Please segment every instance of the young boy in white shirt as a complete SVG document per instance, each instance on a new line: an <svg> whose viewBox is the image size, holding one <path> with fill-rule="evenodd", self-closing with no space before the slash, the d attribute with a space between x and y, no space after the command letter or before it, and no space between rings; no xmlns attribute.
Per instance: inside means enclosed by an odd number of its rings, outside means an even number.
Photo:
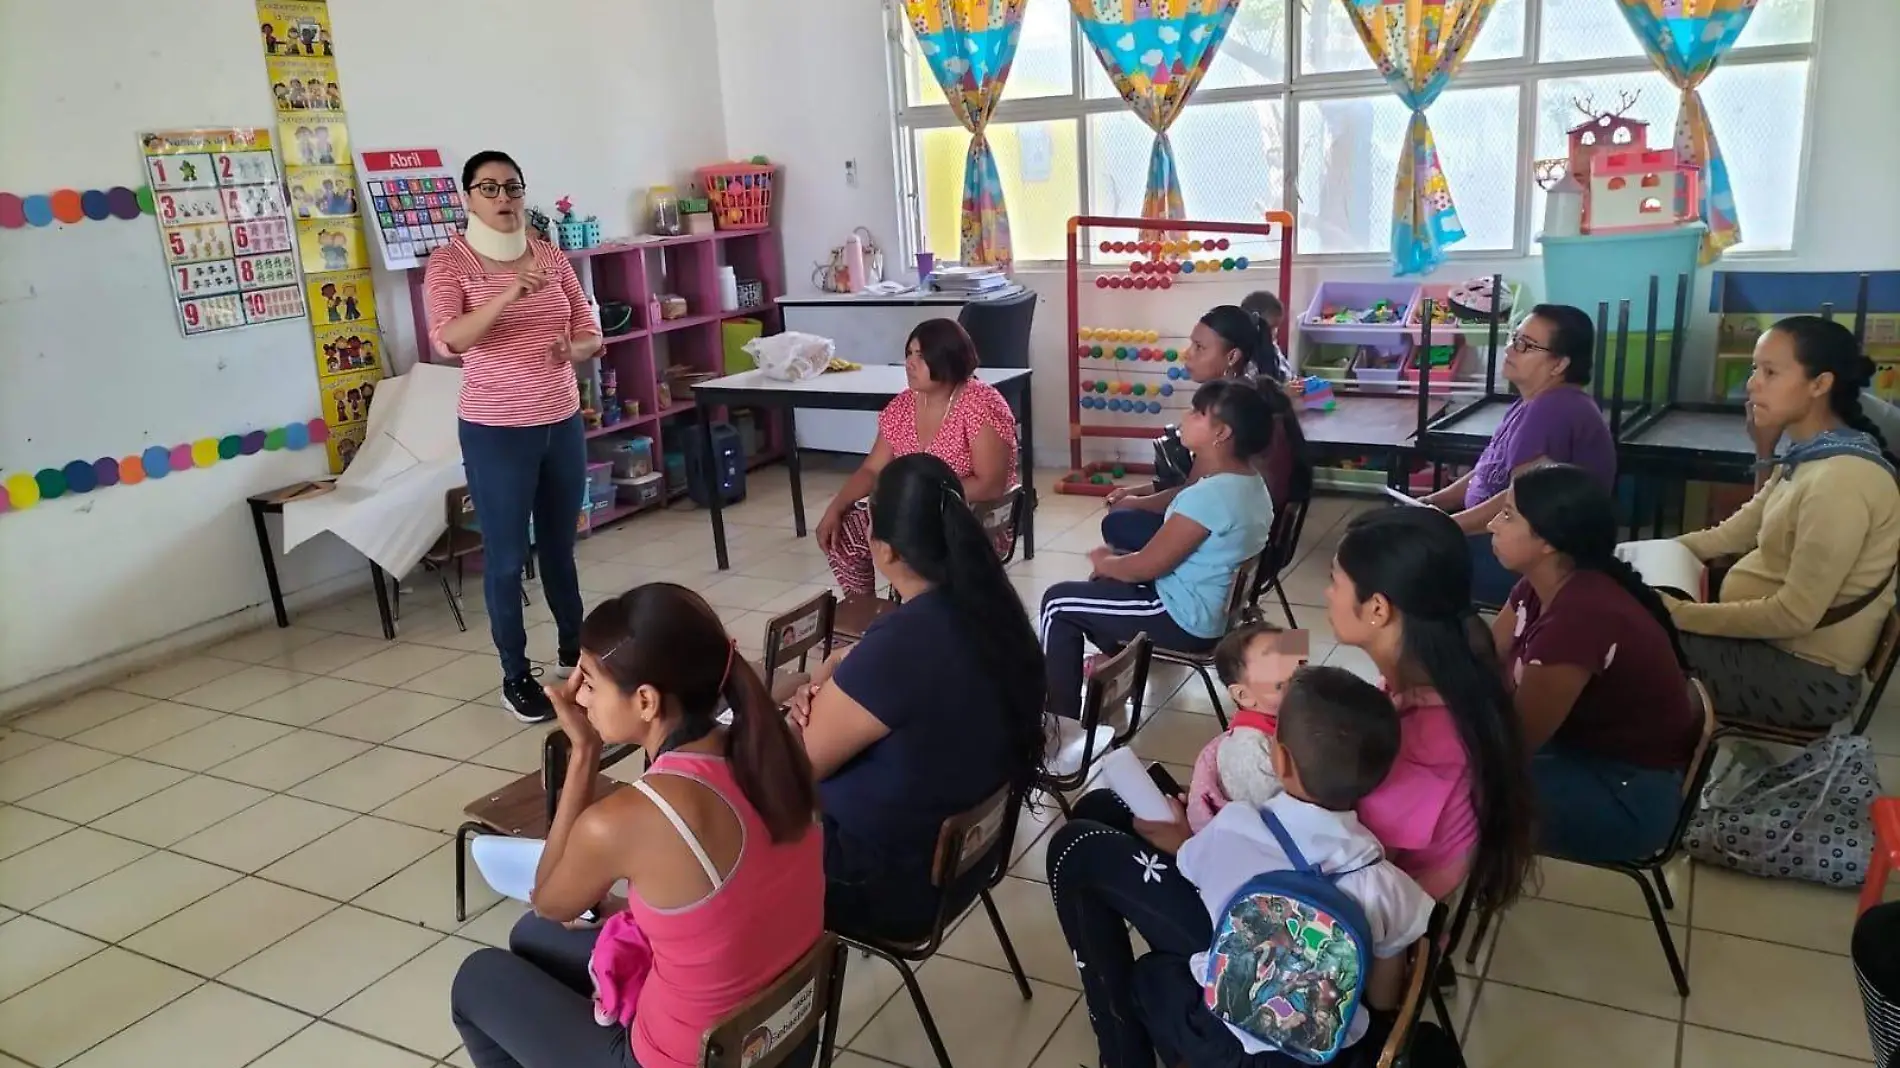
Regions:
<svg viewBox="0 0 1900 1068"><path fill-rule="evenodd" d="M1380 1009L1395 1008L1403 985L1404 953L1426 930L1435 902L1384 856L1382 847L1352 811L1356 803L1381 783L1398 751L1400 726L1391 702L1375 687L1340 668L1304 667L1289 682L1281 705L1272 761L1284 790L1259 809L1230 803L1179 849L1178 870L1197 888L1218 929L1236 892L1257 874L1296 869L1264 818L1271 812L1306 861L1333 879L1335 886L1364 909L1373 959L1365 983L1365 1003ZM1200 1068L1255 1068L1299 1063L1252 1034L1222 1022L1205 1007L1203 986L1208 953L1196 953L1190 960L1156 951L1135 963L1133 994L1141 1019L1166 1064ZM1347 1044L1363 1038L1370 1021L1362 1004L1349 1025ZM1228 971L1258 971L1261 964L1228 960Z"/></svg>

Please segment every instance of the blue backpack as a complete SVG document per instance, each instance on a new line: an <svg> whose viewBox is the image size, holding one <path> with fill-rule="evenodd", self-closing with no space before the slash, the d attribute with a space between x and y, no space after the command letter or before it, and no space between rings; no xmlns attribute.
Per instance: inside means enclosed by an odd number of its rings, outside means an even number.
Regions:
<svg viewBox="0 0 1900 1068"><path fill-rule="evenodd" d="M1321 1065L1334 1059L1347 1042L1352 1020L1362 999L1370 960L1371 932L1363 908L1336 886L1337 874L1325 874L1308 862L1274 813L1263 810L1264 821L1295 868L1253 875L1232 897L1218 919L1208 953L1203 1002L1217 1018L1304 1063Z"/></svg>

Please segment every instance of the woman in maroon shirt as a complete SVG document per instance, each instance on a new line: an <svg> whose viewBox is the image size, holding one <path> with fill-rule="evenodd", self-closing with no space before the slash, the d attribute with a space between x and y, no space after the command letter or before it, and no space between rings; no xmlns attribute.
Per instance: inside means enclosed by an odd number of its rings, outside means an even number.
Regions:
<svg viewBox="0 0 1900 1068"><path fill-rule="evenodd" d="M1616 555L1615 504L1594 475L1577 466L1550 464L1518 475L1489 526L1498 562L1521 576L1492 628L1528 746L1540 798L1541 850L1552 855L1587 861L1627 861L1651 854L1666 841L1680 808L1683 777L1700 739L1702 725L1688 692L1686 665L1675 628L1658 594Z"/></svg>

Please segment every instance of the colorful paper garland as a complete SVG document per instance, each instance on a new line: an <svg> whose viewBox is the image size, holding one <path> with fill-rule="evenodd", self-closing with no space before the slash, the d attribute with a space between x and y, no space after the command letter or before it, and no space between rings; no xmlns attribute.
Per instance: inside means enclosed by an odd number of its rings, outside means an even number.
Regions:
<svg viewBox="0 0 1900 1068"><path fill-rule="evenodd" d="M59 189L50 194L21 195L0 191L0 229L19 229L27 226L44 227L56 222L75 224L86 220L101 221L111 218L131 220L154 211L151 190L147 185L135 189L117 186L107 190L87 190Z"/></svg>
<svg viewBox="0 0 1900 1068"><path fill-rule="evenodd" d="M45 468L33 474L17 473L0 482L0 513L28 510L41 501L118 485L135 485L148 479L161 479L174 472L211 466L221 461L262 451L297 450L328 441L329 426L320 418L267 431L259 430L204 439L171 447L151 446L138 455L115 459L107 457L92 461L74 460L59 468Z"/></svg>

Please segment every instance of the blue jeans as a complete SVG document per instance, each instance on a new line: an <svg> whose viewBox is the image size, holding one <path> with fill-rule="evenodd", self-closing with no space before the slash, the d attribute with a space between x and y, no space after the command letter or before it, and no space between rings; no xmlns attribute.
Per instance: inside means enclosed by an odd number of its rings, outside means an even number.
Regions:
<svg viewBox="0 0 1900 1068"><path fill-rule="evenodd" d="M1502 606L1520 577L1506 568L1496 559L1492 549L1491 536L1486 533L1467 536L1468 551L1473 573L1472 596L1475 603L1487 606Z"/></svg>
<svg viewBox="0 0 1900 1068"><path fill-rule="evenodd" d="M532 516L543 590L557 627L559 652L567 657L577 653L583 608L574 555L577 519L586 494L586 457L583 421L578 413L560 422L541 426L501 427L458 421L467 481L483 536L485 598L493 638L506 679L526 678L530 671L522 609L522 574L529 552L529 521Z"/></svg>
<svg viewBox="0 0 1900 1068"><path fill-rule="evenodd" d="M1159 530L1165 521L1165 514L1133 508L1123 507L1110 510L1102 519L1100 529L1105 544L1121 553L1133 553L1141 551Z"/></svg>
<svg viewBox="0 0 1900 1068"><path fill-rule="evenodd" d="M1592 862L1634 861L1649 856L1665 844L1680 811L1683 772L1638 767L1546 743L1532 758L1532 774L1539 796L1540 852L1561 858Z"/></svg>

